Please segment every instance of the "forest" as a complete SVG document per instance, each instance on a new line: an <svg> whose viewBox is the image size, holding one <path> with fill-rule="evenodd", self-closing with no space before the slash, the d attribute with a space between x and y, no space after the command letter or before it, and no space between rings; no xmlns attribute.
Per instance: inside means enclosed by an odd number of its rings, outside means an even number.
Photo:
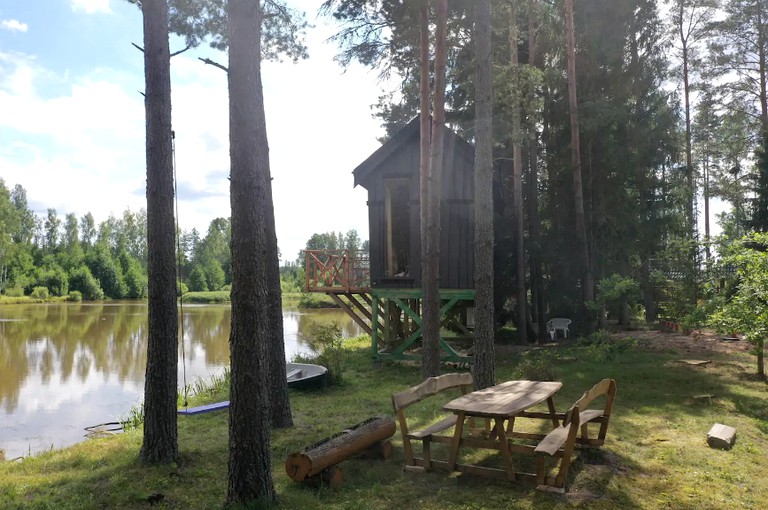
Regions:
<svg viewBox="0 0 768 510"><path fill-rule="evenodd" d="M29 208L26 190L20 185L15 185L11 191L0 177L0 224L5 227L0 244L0 294L12 298L30 296L40 299L63 297L71 301L113 299L142 299L147 297L147 255L146 210L142 208L136 212L126 209L119 218L112 215L98 224L90 212L78 219L74 213L67 213L62 220L55 209L49 208L45 216L36 214ZM179 284L181 293L228 290L232 284L230 244L231 227L229 218L216 218L211 221L205 234L201 235L195 228L179 231ZM341 232L314 234L307 240L306 249L367 249L367 241L363 241L354 229L345 234ZM303 260L300 252L294 261L288 262L280 269L285 289L295 293L303 290Z"/></svg>
<svg viewBox="0 0 768 510"><path fill-rule="evenodd" d="M608 317L626 325L632 315L653 321L661 317L699 327L733 290L739 265L734 258L751 244L740 241L746 234L768 230L768 104L766 66L768 51L767 4L753 0L610 0L550 2L491 2L491 48L494 180L495 289L497 316L543 324L543 317L575 316L585 332L591 320L604 324ZM336 37L341 65L359 62L389 76L403 77L400 88L379 98L375 111L390 136L419 113L418 8L394 1L361 2L338 0L325 2L325 11L344 25ZM473 1L448 3L447 24L446 124L468 140L476 141L476 58L473 40ZM572 10L575 47L570 55L565 38L568 5ZM569 78L569 64L574 64L574 79ZM523 305L528 311L512 313ZM583 207L583 228L578 224Z"/></svg>

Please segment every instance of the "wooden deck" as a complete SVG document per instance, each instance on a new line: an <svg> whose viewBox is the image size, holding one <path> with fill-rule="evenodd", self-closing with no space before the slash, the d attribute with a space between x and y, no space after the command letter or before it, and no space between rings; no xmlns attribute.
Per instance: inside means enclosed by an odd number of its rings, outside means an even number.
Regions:
<svg viewBox="0 0 768 510"><path fill-rule="evenodd" d="M347 294L370 293L371 288L370 279L370 261L368 253L364 251L344 250L305 250L305 287L308 292L322 292L330 294Z"/></svg>
<svg viewBox="0 0 768 510"><path fill-rule="evenodd" d="M397 359L420 359L420 354L414 354L410 352L422 339L421 301L423 297L421 288L404 288L399 285L371 287L371 270L368 252L348 250L305 250L305 291L310 292L321 292L326 294L358 324L371 337L373 356L376 361L386 356ZM471 343L474 334L466 325L466 310L474 304L474 289L440 289L441 306L440 311L440 325L455 332L451 337L441 338L440 343L442 360L463 362L471 360L454 349L446 340L467 340Z"/></svg>

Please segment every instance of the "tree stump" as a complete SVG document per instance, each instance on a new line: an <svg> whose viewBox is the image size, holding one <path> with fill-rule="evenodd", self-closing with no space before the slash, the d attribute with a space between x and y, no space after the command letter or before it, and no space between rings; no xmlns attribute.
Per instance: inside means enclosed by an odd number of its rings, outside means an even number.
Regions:
<svg viewBox="0 0 768 510"><path fill-rule="evenodd" d="M715 448L726 449L726 450L731 448L735 442L736 434L735 428L723 424L715 423L707 434L707 442L710 447Z"/></svg>
<svg viewBox="0 0 768 510"><path fill-rule="evenodd" d="M393 418L386 416L380 416L371 418L348 428L328 438L324 439L288 456L285 462L285 469L289 477L295 481L303 481L321 474L324 470L345 460L362 454L379 456L387 459L392 450L391 443L386 440L396 432L396 426ZM341 483L342 477L340 471L328 474L331 485Z"/></svg>

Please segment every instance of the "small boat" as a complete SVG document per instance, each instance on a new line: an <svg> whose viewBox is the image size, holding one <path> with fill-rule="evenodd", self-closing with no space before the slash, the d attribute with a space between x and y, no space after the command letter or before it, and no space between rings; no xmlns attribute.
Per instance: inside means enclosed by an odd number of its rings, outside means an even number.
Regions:
<svg viewBox="0 0 768 510"><path fill-rule="evenodd" d="M315 389L324 387L327 372L327 368L319 365L296 363L286 363L286 375L288 387L298 389ZM181 415L191 415L202 414L228 408L230 403L229 401L225 401L188 408L178 409L177 413Z"/></svg>
<svg viewBox="0 0 768 510"><path fill-rule="evenodd" d="M319 365L299 363L286 363L286 375L289 388L302 389L322 388L325 384L327 375L327 368Z"/></svg>

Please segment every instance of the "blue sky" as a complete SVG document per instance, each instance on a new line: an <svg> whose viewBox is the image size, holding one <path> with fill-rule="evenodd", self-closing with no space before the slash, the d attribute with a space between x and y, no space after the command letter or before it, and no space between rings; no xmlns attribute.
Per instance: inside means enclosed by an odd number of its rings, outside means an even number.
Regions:
<svg viewBox="0 0 768 510"><path fill-rule="evenodd" d="M143 70L142 55L130 43L142 44L142 18L138 9L124 0L0 0L0 175L9 189L20 183L26 190L31 207L40 215L53 206L59 215L92 213L99 223L112 214L119 217L126 208L136 211L146 206L144 140ZM376 72L354 67L344 72L332 59L337 49L325 40L336 30L315 14L322 0L292 0L291 5L304 10L314 27L306 34L310 58L297 64L268 62L263 65L264 86L278 241L284 259L293 260L312 233L356 229L364 240L367 236L366 191L353 186L351 171L380 145L375 138L383 134L378 121L372 119L370 106L382 91ZM226 64L226 55L205 47L172 58L172 94L178 180L180 226L186 230L194 227L204 233L213 218L230 216L229 199L228 126L226 74L196 59L202 55ZM172 37L171 51L183 48L182 42Z"/></svg>

